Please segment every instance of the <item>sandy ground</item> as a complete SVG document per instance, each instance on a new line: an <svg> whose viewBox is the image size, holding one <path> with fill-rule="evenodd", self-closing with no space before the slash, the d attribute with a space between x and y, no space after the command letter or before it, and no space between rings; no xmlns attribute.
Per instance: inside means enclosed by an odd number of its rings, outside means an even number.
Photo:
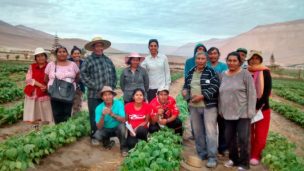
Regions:
<svg viewBox="0 0 304 171"><path fill-rule="evenodd" d="M57 170L80 171L88 171L103 170L108 171L113 170L117 170L123 159L120 154L118 139L114 138L116 144L110 151L99 146L91 146L89 137L84 137L76 142L59 149L54 153L41 160L40 164L35 168L27 169L31 171L50 171ZM297 145L296 153L299 155L304 156L304 144L302 143L304 140L304 129L298 126L277 113L273 112L271 120L270 130L282 134ZM13 135L25 133L33 129L31 125L21 122L16 123L16 124L0 128L0 141ZM196 152L194 142L187 138L190 136L189 121L186 121L186 131L184 135L184 144L183 157L190 155L194 155ZM171 85L170 92L171 96L176 96L180 91L183 83L182 77ZM219 157L219 165L214 169L208 169L203 166L202 170L213 170L217 171L226 170L234 170L237 168L230 169L224 168L223 163L228 159L224 157ZM257 166L250 169L258 171L263 170L268 170L263 166ZM87 105L85 101L83 108L87 110ZM121 95L121 91L118 91L118 95ZM182 167L181 170L185 170Z"/></svg>

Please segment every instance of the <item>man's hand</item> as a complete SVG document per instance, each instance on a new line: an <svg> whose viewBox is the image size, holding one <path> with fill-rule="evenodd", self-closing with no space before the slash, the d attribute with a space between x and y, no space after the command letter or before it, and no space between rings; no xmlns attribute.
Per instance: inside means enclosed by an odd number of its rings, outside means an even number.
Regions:
<svg viewBox="0 0 304 171"><path fill-rule="evenodd" d="M182 92L182 96L185 97L187 94L187 90L183 90Z"/></svg>
<svg viewBox="0 0 304 171"><path fill-rule="evenodd" d="M102 113L104 116L108 114L112 113L110 108L106 107L105 107Z"/></svg>
<svg viewBox="0 0 304 171"><path fill-rule="evenodd" d="M191 102L193 103L197 103L203 100L204 98L204 96L202 95L193 95L191 98Z"/></svg>
<svg viewBox="0 0 304 171"><path fill-rule="evenodd" d="M166 125L167 124L167 120L165 119L161 119L157 122L162 125Z"/></svg>

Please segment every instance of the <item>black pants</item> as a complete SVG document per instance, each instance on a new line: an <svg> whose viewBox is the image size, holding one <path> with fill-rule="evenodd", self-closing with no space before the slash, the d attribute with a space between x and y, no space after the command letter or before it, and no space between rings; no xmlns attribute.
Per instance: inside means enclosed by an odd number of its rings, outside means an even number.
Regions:
<svg viewBox="0 0 304 171"><path fill-rule="evenodd" d="M135 146L138 142L139 140L143 140L147 141L147 139L148 129L146 127L142 126L141 126L137 128L136 132L136 136L134 137L130 135L130 131L128 134L127 141L127 145L129 150L135 147Z"/></svg>
<svg viewBox="0 0 304 171"><path fill-rule="evenodd" d="M228 148L226 143L225 136L225 122L224 118L219 115L218 115L217 119L219 132L218 141L219 142L218 151L219 153L223 153Z"/></svg>
<svg viewBox="0 0 304 171"><path fill-rule="evenodd" d="M172 129L174 129L175 133L180 135L181 136L183 135L183 131L182 124L181 120L178 118L175 119L175 120L166 124L166 126ZM160 128L160 127L158 123L154 124L150 124L149 128L149 132L152 133L156 132L161 129Z"/></svg>
<svg viewBox="0 0 304 171"><path fill-rule="evenodd" d="M226 140L229 150L229 157L234 163L234 165L243 167L247 169L249 169L250 149L250 145L249 141L250 137L250 128L251 120L247 118L242 119L242 118L238 120L225 120L225 130Z"/></svg>
<svg viewBox="0 0 304 171"><path fill-rule="evenodd" d="M88 104L89 114L91 129L91 136L90 134L91 138L92 138L92 137L96 131L97 130L97 126L95 120L95 110L97 106L103 102L102 99L92 98L88 98Z"/></svg>
<svg viewBox="0 0 304 171"><path fill-rule="evenodd" d="M51 100L51 105L54 119L55 123L56 124L67 121L71 116L72 108L73 103L60 102L60 101Z"/></svg>
<svg viewBox="0 0 304 171"><path fill-rule="evenodd" d="M112 128L102 128L97 130L93 136L96 139L102 142L104 146L108 144L109 144L111 136L112 137L118 137L120 144L120 150L123 151L127 151L125 135L126 131L126 128L124 123L122 123L117 126L118 127Z"/></svg>
<svg viewBox="0 0 304 171"><path fill-rule="evenodd" d="M147 94L148 98L147 96L148 99L148 102L150 102L156 97L157 89L149 89Z"/></svg>

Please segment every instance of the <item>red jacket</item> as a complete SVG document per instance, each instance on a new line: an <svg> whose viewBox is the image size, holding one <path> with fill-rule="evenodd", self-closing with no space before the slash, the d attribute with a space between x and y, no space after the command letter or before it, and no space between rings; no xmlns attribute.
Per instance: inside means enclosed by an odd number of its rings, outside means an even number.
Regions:
<svg viewBox="0 0 304 171"><path fill-rule="evenodd" d="M47 64L47 62L41 69L37 63L34 63L30 66L32 70L32 79L39 82L40 83L46 85L45 80L44 82L45 74L44 72ZM47 91L43 92L38 86L27 84L24 90L24 92L25 94L31 97L35 91L36 89L36 96L39 97L48 96Z"/></svg>

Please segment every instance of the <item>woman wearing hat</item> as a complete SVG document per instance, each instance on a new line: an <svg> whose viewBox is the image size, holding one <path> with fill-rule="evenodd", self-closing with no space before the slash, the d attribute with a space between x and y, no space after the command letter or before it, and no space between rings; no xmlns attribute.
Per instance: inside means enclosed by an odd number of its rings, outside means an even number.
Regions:
<svg viewBox="0 0 304 171"><path fill-rule="evenodd" d="M261 51L252 50L251 53L250 58L248 61L249 65L248 70L252 73L256 90L257 97L256 110L261 110L263 115L263 119L252 124L251 125L251 154L250 165L258 165L260 160L262 151L265 147L269 129L270 121L270 116L271 112L269 104L269 97L271 93L272 81L270 71L267 67L263 65L263 59Z"/></svg>
<svg viewBox="0 0 304 171"><path fill-rule="evenodd" d="M148 98L148 101L151 102L156 96L157 91L159 87L163 87L165 86L169 88L171 81L170 70L168 60L166 55L161 54L158 52L159 44L157 39L150 39L148 45L150 51L150 55L148 55L142 63L141 66L148 72L149 80L149 89L147 94Z"/></svg>
<svg viewBox="0 0 304 171"><path fill-rule="evenodd" d="M77 65L75 63L68 60L68 52L66 48L62 46L60 46L55 49L56 61L54 62L50 62L47 66L45 70L46 78L47 83L48 81L48 87L50 87L53 83L55 79L56 78L60 80L63 80L67 82L73 83L76 91L76 85L75 81L78 79L79 75L79 69ZM54 120L56 125L57 124L61 122L67 121L70 116L71 116L72 108L73 103L64 102L60 101L52 100L51 98L51 103Z"/></svg>
<svg viewBox="0 0 304 171"><path fill-rule="evenodd" d="M225 164L226 167L239 166L238 170L245 170L250 168L249 164L250 152L250 144L249 140L250 136L250 129L251 119L255 116L256 112L255 108L256 102L256 93L252 77L250 73L246 70L242 69L242 61L238 52L232 52L227 55L226 61L228 66L228 70L222 73L220 77L221 83L219 90L219 113L225 120L225 136L229 151L229 160Z"/></svg>
<svg viewBox="0 0 304 171"><path fill-rule="evenodd" d="M45 69L47 65L47 52L42 48L36 48L34 54L35 60L36 62L30 65L28 71L26 75L26 85L24 91L25 95L24 108L23 119L24 121L33 122L40 120L44 123L43 124L47 123L51 123L53 122L53 118L50 100L46 90L46 82L44 81L45 75Z"/></svg>
<svg viewBox="0 0 304 171"><path fill-rule="evenodd" d="M124 96L123 94L125 104L133 100L132 93L133 95L134 90L139 88L143 90L144 90L144 97L146 97L146 92L148 91L149 87L149 78L147 73L146 70L139 65L144 59L144 57L135 52L129 54L129 55L125 57L125 63L129 66L123 70L123 71L120 77L120 86L124 94Z"/></svg>

